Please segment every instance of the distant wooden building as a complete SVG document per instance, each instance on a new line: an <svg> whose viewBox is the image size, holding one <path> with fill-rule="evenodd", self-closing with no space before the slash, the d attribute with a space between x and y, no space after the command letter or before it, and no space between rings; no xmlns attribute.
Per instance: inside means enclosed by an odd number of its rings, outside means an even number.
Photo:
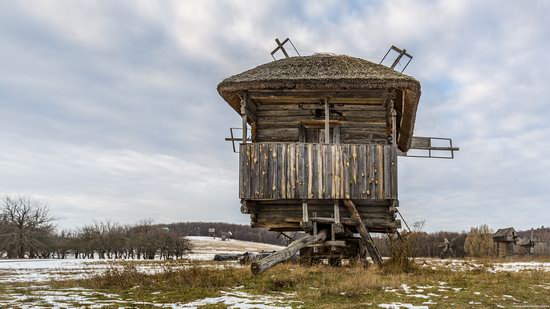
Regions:
<svg viewBox="0 0 550 309"><path fill-rule="evenodd" d="M315 252L326 252L339 257L359 254L361 243L353 234L359 232L368 246L368 236L364 232L395 233L402 223L396 218L398 204L397 158L412 149L426 150L431 158L436 151L451 152L458 150L448 138L449 145L434 147L431 138L413 137L417 109L420 97L420 83L413 78L384 66L361 59L342 55L317 54L312 56L294 57L274 61L225 79L218 86L219 95L242 117L242 138L230 138L241 142L238 148L240 155L239 192L242 213L250 214L252 227L265 228L280 232L305 231L315 236L325 230L328 236L324 248L321 243L315 245Z"/></svg>
<svg viewBox="0 0 550 309"><path fill-rule="evenodd" d="M534 252L535 243L532 239L528 238L522 238L518 241L517 246L517 253L520 255L532 255Z"/></svg>
<svg viewBox="0 0 550 309"><path fill-rule="evenodd" d="M534 235L534 231L532 228L529 237L524 237L519 240L517 246L517 250L518 254L523 255L533 255L537 253L537 251L541 252L544 251L544 247L545 243L539 239L535 238Z"/></svg>
<svg viewBox="0 0 550 309"><path fill-rule="evenodd" d="M519 239L519 234L515 231L513 227L508 228L500 229L495 232L492 236L495 244L497 255L500 257L506 257L514 255L516 252L514 249Z"/></svg>

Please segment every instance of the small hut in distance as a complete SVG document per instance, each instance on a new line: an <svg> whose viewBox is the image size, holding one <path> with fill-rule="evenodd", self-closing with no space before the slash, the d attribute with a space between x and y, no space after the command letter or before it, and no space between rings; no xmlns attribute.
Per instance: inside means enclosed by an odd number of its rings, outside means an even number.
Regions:
<svg viewBox="0 0 550 309"><path fill-rule="evenodd" d="M508 228L500 229L495 232L492 236L495 244L498 257L506 257L510 256L514 254L514 247L519 238L519 234L515 231L513 227Z"/></svg>
<svg viewBox="0 0 550 309"><path fill-rule="evenodd" d="M518 253L521 255L531 255L536 254L536 251L544 251L544 241L541 241L541 240L534 237L534 231L535 230L531 229L529 238L528 236L524 237L519 240L518 245Z"/></svg>

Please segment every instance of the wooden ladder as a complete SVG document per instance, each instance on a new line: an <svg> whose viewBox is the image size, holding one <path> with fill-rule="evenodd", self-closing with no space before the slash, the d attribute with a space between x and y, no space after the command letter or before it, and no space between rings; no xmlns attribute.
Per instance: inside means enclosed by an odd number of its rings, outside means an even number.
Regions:
<svg viewBox="0 0 550 309"><path fill-rule="evenodd" d="M363 241L366 246L368 252L372 259L374 263L378 264L382 264L382 258L380 253L375 245L373 240L369 232L353 202L349 199L344 199L344 203L350 214L352 218L356 222L356 226Z"/></svg>

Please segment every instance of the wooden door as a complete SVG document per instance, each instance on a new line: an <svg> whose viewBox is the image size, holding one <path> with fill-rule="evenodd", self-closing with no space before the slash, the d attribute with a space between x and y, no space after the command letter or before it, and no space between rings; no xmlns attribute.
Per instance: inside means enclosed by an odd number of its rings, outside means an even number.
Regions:
<svg viewBox="0 0 550 309"><path fill-rule="evenodd" d="M325 130L323 126L308 126L300 125L299 134L299 142L304 143L318 143L325 144ZM340 144L340 125L334 125L330 127L330 144Z"/></svg>

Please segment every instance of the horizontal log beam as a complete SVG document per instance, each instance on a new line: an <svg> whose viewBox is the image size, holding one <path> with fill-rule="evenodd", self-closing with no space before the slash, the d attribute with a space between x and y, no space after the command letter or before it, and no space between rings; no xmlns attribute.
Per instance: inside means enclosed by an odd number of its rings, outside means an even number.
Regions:
<svg viewBox="0 0 550 309"><path fill-rule="evenodd" d="M327 230L322 230L316 235L310 235L297 240L291 243L289 246L282 250L274 253L262 259L251 264L251 270L253 274L257 275L262 273L276 265L285 261L289 259L297 253L301 249L309 245L324 241L328 235Z"/></svg>

